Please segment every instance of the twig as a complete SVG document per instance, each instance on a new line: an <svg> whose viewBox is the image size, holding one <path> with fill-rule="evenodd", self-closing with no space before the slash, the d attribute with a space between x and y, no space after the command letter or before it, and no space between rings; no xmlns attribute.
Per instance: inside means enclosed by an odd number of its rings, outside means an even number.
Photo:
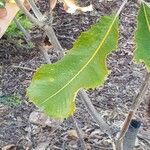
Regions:
<svg viewBox="0 0 150 150"><path fill-rule="evenodd" d="M35 72L36 70L26 67L18 66L12 65L13 68L16 68L25 70Z"/></svg>
<svg viewBox="0 0 150 150"><path fill-rule="evenodd" d="M34 24L39 26L40 28L44 30L49 39L55 50L59 52L61 57L64 56L63 49L60 44L58 40L52 27L47 24L46 22L42 21L40 21L36 18L24 7L23 3L19 0L15 0L15 1L18 6L24 13L29 19L30 21L34 23ZM34 8L35 7L31 8L34 9ZM33 2L34 4L34 1Z"/></svg>
<svg viewBox="0 0 150 150"><path fill-rule="evenodd" d="M145 94L147 91L149 87L150 77L150 73L147 73L146 76L145 80L142 87L141 88L140 92L138 94L135 99L133 104L132 105L127 117L126 118L123 124L123 126L118 136L116 141L117 141L119 144L120 140L121 142L126 133L133 117L141 102L143 101Z"/></svg>
<svg viewBox="0 0 150 150"><path fill-rule="evenodd" d="M61 57L65 56L63 54L63 49L60 44L58 40L52 27L48 25L44 22L45 20L42 19L45 18L39 10L36 5L34 1L35 0L29 0L31 7L34 13L38 19L39 21L43 21L43 25L45 31L50 41L55 49L61 52L60 54L60 58ZM49 13L52 14L52 13L53 12ZM51 17L52 19L52 16Z"/></svg>
<svg viewBox="0 0 150 150"><path fill-rule="evenodd" d="M41 22L30 13L25 7L22 2L23 1L17 0L15 0L15 1L18 6L24 13L29 19L30 21L36 25L38 25L41 29L43 27L43 23Z"/></svg>
<svg viewBox="0 0 150 150"><path fill-rule="evenodd" d="M22 31L23 35L29 44L30 40L31 42L31 37L29 33L25 30L18 20L15 18L14 20L20 30ZM47 52L44 48L42 44L38 43L39 44L35 44L39 49L42 53L44 57L46 62L49 64L51 64L51 62L49 58L49 56ZM29 70L29 68L21 68L24 69Z"/></svg>
<svg viewBox="0 0 150 150"><path fill-rule="evenodd" d="M64 51L59 42L52 27L50 26L45 26L45 31L51 43L55 50L56 50L60 53L59 56L61 59L64 55Z"/></svg>
<svg viewBox="0 0 150 150"><path fill-rule="evenodd" d="M25 38L28 44L30 44L30 43L32 40L30 35L23 27L17 19L15 18L14 20L19 29L22 31L23 35ZM41 43L36 44L35 42L36 47L38 47L41 52L42 53L44 58L45 58L45 60L48 64L52 64L51 63L49 56L47 52ZM30 70L30 68L21 68L23 69Z"/></svg>
<svg viewBox="0 0 150 150"><path fill-rule="evenodd" d="M14 21L18 28L19 29L22 31L24 38L29 45L30 39L31 41L31 36L30 35L24 28L21 24L17 19L15 16Z"/></svg>
<svg viewBox="0 0 150 150"><path fill-rule="evenodd" d="M90 111L89 114L91 114L91 115L99 125L102 131L105 132L105 130L107 134L111 136L114 134L110 132L113 130L109 129L109 126L109 125L105 123L98 113L95 109L90 100L86 92L84 90L83 93L81 89L80 92L81 94L80 95L82 99L85 103L84 103L88 110ZM81 145L83 150L86 150L86 148L82 135L81 130L78 125L74 117L72 116L71 118L77 132ZM43 55L48 64L52 63L50 62L48 61L50 61L48 57L44 55ZM108 129L106 129L107 127ZM42 50L42 47L41 48ZM115 131L116 133L116 130Z"/></svg>
<svg viewBox="0 0 150 150"><path fill-rule="evenodd" d="M51 61L47 52L43 46L43 45L39 43L35 45L40 49L41 53L42 51L43 57L44 57L46 62L48 63L46 64L51 64Z"/></svg>
<svg viewBox="0 0 150 150"><path fill-rule="evenodd" d="M137 110L141 102L143 101L145 94L147 91L149 87L150 77L150 73L146 73L145 81L144 82L142 87L140 91L140 94L139 92L136 98L135 98L134 102L131 107L131 110L134 110L134 112Z"/></svg>
<svg viewBox="0 0 150 150"><path fill-rule="evenodd" d="M126 4L128 1L129 0L124 0L119 9L117 12L116 17L118 17Z"/></svg>
<svg viewBox="0 0 150 150"><path fill-rule="evenodd" d="M81 150L87 150L86 148L85 141L84 143L82 132L78 125L78 124L75 118L73 117L75 116L71 116L71 119L73 123L77 133L81 146Z"/></svg>
<svg viewBox="0 0 150 150"><path fill-rule="evenodd" d="M128 129L130 123L133 117L133 111L129 111L128 115L125 120L123 124L122 128L117 138L117 141L121 141L123 138L125 134Z"/></svg>
<svg viewBox="0 0 150 150"><path fill-rule="evenodd" d="M39 21L43 21L44 17L45 18L43 14L42 16L42 14L39 10L34 1L35 0L28 0L29 2L29 4L35 15L38 19Z"/></svg>
<svg viewBox="0 0 150 150"><path fill-rule="evenodd" d="M85 106L86 106L87 109L89 113L94 120L99 126L100 130L107 134L107 136L108 134L110 138L113 137L114 133L116 132L116 128L114 126L114 128L110 126L107 124L96 110L92 103L87 94L84 90L80 90L79 93L79 95L83 101Z"/></svg>
<svg viewBox="0 0 150 150"><path fill-rule="evenodd" d="M84 142L81 130L78 125L76 119L75 120L74 116L71 116L72 121L75 127L77 134L79 138L82 149L80 150L86 150L85 142ZM42 52L45 59L48 64L51 64L51 62L48 55L47 51L43 50L43 47L40 43L39 47Z"/></svg>

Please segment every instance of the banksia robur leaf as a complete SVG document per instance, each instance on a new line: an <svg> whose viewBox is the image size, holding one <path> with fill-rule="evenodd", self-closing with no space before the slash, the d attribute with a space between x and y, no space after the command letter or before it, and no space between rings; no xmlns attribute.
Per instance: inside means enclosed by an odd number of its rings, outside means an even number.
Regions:
<svg viewBox="0 0 150 150"><path fill-rule="evenodd" d="M94 88L99 85L102 85L106 76L108 72L106 65L106 57L111 51L116 49L118 41L118 17L111 15L113 16L107 16L101 17L100 21L94 25L87 31L82 33L75 43L73 47L63 59L53 64L45 64L40 67L34 75L31 84L27 90L27 94L32 102L42 109L48 116L60 119L66 118L70 116L74 113L75 109L75 97L78 91L82 88L88 89L90 88Z"/></svg>
<svg viewBox="0 0 150 150"><path fill-rule="evenodd" d="M134 55L134 59L138 62L144 62L148 71L150 71L150 8L144 4L142 3L138 14L137 21L137 29L135 33L136 51L135 49Z"/></svg>

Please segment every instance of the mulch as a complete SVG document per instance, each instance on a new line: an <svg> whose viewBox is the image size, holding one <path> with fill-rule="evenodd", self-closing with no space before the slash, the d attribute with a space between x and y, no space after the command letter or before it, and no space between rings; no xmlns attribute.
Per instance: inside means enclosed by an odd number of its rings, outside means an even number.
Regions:
<svg viewBox="0 0 150 150"><path fill-rule="evenodd" d="M21 104L14 108L9 107L3 104L0 104L0 147L10 144L14 144L19 150L23 149L24 150L28 147L37 150L36 147L42 143L48 143L48 149L53 150L65 149L68 150L80 150L80 142L76 139L72 139L68 138L68 130L74 129L74 126L70 119L65 120L62 124L55 128L45 127L40 127L32 124L29 120L30 113L37 109L33 104L29 103L26 96L25 97L26 89L30 82L34 71L26 70L14 66L26 67L34 70L44 63L46 63L40 52L36 47L31 48L22 40L22 45L18 45L16 40L8 41L6 35L0 41L0 70L2 74L0 77L1 81L0 96L3 97L13 95L17 95L21 100ZM107 59L107 65L110 71L108 78L102 87L98 87L93 90L89 90L88 92L93 104L97 110L105 119L109 123L119 125L123 122L131 105L132 101L139 91L145 76L145 72L143 64L135 64L132 59L135 46L133 39L133 33L136 27L136 23L135 19L137 15L138 5L134 1L130 1L123 10L120 16L120 22L119 29L120 33L118 49L109 55ZM63 48L67 51L72 47L74 42L80 34L82 32L88 30L93 23L97 22L101 16L115 12L123 1L118 0L112 1L106 1L102 3L98 2L98 0L92 0L92 4L94 5L94 12L78 13L72 15L65 12L61 3L57 4L56 8L54 9L53 16L54 17L53 26L59 41ZM88 149L97 150L111 150L111 148L108 136L100 131L98 126L89 115L80 98L77 95L76 104L76 109L75 116L80 127L83 131L84 140ZM137 118L142 122L142 126L139 132L139 141L140 145L137 149L141 148L150 149L150 142L145 138L146 133L149 133L150 121L146 115L147 103L146 99L141 105L135 116ZM34 39L38 41L44 37L36 26L30 31ZM50 47L49 52L50 57L53 62L57 61L57 53ZM44 14L43 10L47 10L47 6L45 0L39 0L38 5ZM81 0L80 5L88 5L90 1ZM32 131L38 128L37 132Z"/></svg>

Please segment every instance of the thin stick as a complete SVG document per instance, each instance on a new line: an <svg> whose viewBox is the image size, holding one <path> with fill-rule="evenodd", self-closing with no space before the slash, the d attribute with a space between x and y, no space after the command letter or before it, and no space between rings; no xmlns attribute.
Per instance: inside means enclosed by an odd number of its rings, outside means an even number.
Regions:
<svg viewBox="0 0 150 150"><path fill-rule="evenodd" d="M41 22L30 13L25 7L22 2L23 1L17 0L15 0L15 1L18 6L24 13L29 19L30 21L36 25L37 25L42 28L44 24Z"/></svg>
<svg viewBox="0 0 150 150"><path fill-rule="evenodd" d="M28 0L29 2L29 4L35 15L38 19L40 21L41 21L45 18L44 17L40 11L39 10L34 1L35 0Z"/></svg>
<svg viewBox="0 0 150 150"><path fill-rule="evenodd" d="M45 31L51 43L54 43L52 44L54 48L60 52L60 57L63 57L64 56L63 51L63 49L60 44L58 40L52 27L45 24ZM35 0L29 0L29 2L34 13L39 20L40 21L45 21L43 19L44 17L37 7L34 1ZM49 13L52 14L52 13L53 12ZM52 20L52 15L51 18Z"/></svg>
<svg viewBox="0 0 150 150"><path fill-rule="evenodd" d="M23 28L19 21L15 18L14 20L20 30L23 32L24 36L28 43L31 41L31 37L29 33ZM39 43L37 44L36 45L42 53L44 57L46 62L49 64L51 64L51 62L49 58L49 56L47 52L44 48L42 44ZM26 69L27 71L27 68L23 68Z"/></svg>
<svg viewBox="0 0 150 150"><path fill-rule="evenodd" d="M73 123L77 133L81 146L81 150L87 150L86 148L85 141L84 143L82 132L78 125L78 124L75 118L73 117L75 116L71 116L71 119Z"/></svg>
<svg viewBox="0 0 150 150"><path fill-rule="evenodd" d="M47 24L43 21L40 21L31 14L30 13L24 6L22 2L19 0L15 0L15 1L18 6L24 13L29 19L30 21L34 23L34 24L39 26L40 28L44 30L50 41L56 51L60 52L60 55L61 57L64 56L63 49L60 44L58 40L52 27Z"/></svg>
<svg viewBox="0 0 150 150"><path fill-rule="evenodd" d="M145 94L147 91L149 87L150 77L150 73L147 73L146 76L145 80L142 87L141 88L140 92L139 92L134 101L131 107L131 109L128 114L128 115L125 120L122 128L117 138L117 141L121 141L125 135L125 134L127 131L131 121L136 111L139 107L140 103L143 101Z"/></svg>
<svg viewBox="0 0 150 150"><path fill-rule="evenodd" d="M26 67L18 66L12 65L13 68L16 68L25 70L35 72L36 70Z"/></svg>
<svg viewBox="0 0 150 150"><path fill-rule="evenodd" d="M44 57L47 64L51 64L51 61L47 52L43 46L43 45L39 43L35 45L40 49L41 53L42 51L43 57Z"/></svg>
<svg viewBox="0 0 150 150"><path fill-rule="evenodd" d="M30 35L24 28L21 24L17 19L15 16L14 21L18 28L19 29L22 31L24 38L29 45L30 39L31 41L31 36Z"/></svg>
<svg viewBox="0 0 150 150"><path fill-rule="evenodd" d="M82 149L80 150L86 150L85 142L84 142L81 130L78 125L76 120L73 115L71 118L76 130L77 134L78 135L81 146ZM48 64L51 64L51 62L48 55L47 51L43 50L43 46L41 45L39 45L39 48L42 52L45 59Z"/></svg>
<svg viewBox="0 0 150 150"><path fill-rule="evenodd" d="M131 107L131 110L134 110L134 112L137 110L141 102L143 101L145 94L147 91L149 87L150 77L150 73L146 73L146 75L144 83L140 91L142 92L138 93L137 97L135 98L134 102Z"/></svg>
<svg viewBox="0 0 150 150"><path fill-rule="evenodd" d="M57 49L58 53L59 51L60 53L59 57L62 58L64 55L64 51L58 40L52 27L50 26L45 26L45 31L48 37L50 42L52 43L52 45L56 51Z"/></svg>
<svg viewBox="0 0 150 150"><path fill-rule="evenodd" d="M112 127L107 124L96 110L92 103L87 94L84 90L80 90L79 93L79 95L83 101L84 105L85 105L89 113L94 120L99 126L100 130L107 134L108 135L110 136L108 137L113 137L113 135L116 131L115 128Z"/></svg>

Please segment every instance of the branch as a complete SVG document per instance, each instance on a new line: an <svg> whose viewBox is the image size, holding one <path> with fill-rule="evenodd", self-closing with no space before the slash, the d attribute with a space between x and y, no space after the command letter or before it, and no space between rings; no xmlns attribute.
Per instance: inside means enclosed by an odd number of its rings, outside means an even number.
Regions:
<svg viewBox="0 0 150 150"><path fill-rule="evenodd" d="M51 61L48 54L46 50L43 46L42 44L38 43L36 45L40 50L42 52L43 56L44 57L47 64L51 64Z"/></svg>
<svg viewBox="0 0 150 150"><path fill-rule="evenodd" d="M89 113L94 120L99 126L100 130L107 134L108 135L110 136L108 137L113 137L114 133L116 133L116 128L114 127L112 127L106 123L100 115L96 110L92 103L87 94L84 90L80 90L79 93L79 95L83 101L83 102L87 109Z"/></svg>
<svg viewBox="0 0 150 150"><path fill-rule="evenodd" d="M142 86L140 91L135 99L133 105L132 103L131 110L133 110L135 112L138 108L141 102L143 101L145 94L147 91L149 87L150 81L150 73L146 73L145 82L144 80L143 86Z"/></svg>
<svg viewBox="0 0 150 150"><path fill-rule="evenodd" d="M81 150L87 150L86 148L85 141L84 143L82 132L78 125L78 124L75 118L73 117L75 116L71 116L71 119L73 123L77 133L81 146Z"/></svg>
<svg viewBox="0 0 150 150"><path fill-rule="evenodd" d="M26 71L36 72L36 70L26 67L18 66L12 65L11 67L19 69L28 70Z"/></svg>
<svg viewBox="0 0 150 150"><path fill-rule="evenodd" d="M45 23L45 27L44 28L47 35L54 48L60 52L60 57L63 57L64 56L63 51L63 49L60 44L58 40L52 27L48 25ZM41 20L42 21L44 17L43 16L37 7L34 1L33 0L29 0L31 7L36 16L39 20L40 21Z"/></svg>
<svg viewBox="0 0 150 150"><path fill-rule="evenodd" d="M52 27L47 25L45 27L45 31L51 43L55 50L56 50L60 53L59 57L62 58L64 55L64 51L59 42Z"/></svg>
<svg viewBox="0 0 150 150"><path fill-rule="evenodd" d="M53 46L55 50L59 52L61 57L64 56L63 49L60 44L57 38L53 29L53 28L43 21L40 21L36 18L24 7L23 3L19 0L15 0L15 1L18 6L24 13L29 19L30 21L34 23L34 24L39 26L40 28L44 30L49 39L49 40ZM33 6L32 8L35 13L36 11L36 9L35 11Z"/></svg>
<svg viewBox="0 0 150 150"><path fill-rule="evenodd" d="M42 28L44 24L41 22L30 13L25 7L22 2L22 1L19 0L15 0L15 1L18 6L28 18L30 21L36 25L37 25Z"/></svg>
<svg viewBox="0 0 150 150"><path fill-rule="evenodd" d="M39 21L43 21L44 17L45 18L43 14L42 16L42 14L39 10L34 1L35 0L28 0L29 2L29 4L35 15L38 19Z"/></svg>
<svg viewBox="0 0 150 150"><path fill-rule="evenodd" d="M150 73L147 73L146 76L145 80L142 87L141 88L140 92L139 92L134 101L128 114L128 115L125 120L123 124L123 126L118 136L116 141L118 141L118 143L121 142L125 135L128 129L132 119L135 114L136 110L138 109L141 102L143 101L145 94L147 91L149 87L150 77Z"/></svg>
<svg viewBox="0 0 150 150"><path fill-rule="evenodd" d="M30 35L24 28L16 18L14 18L14 21L19 29L22 31L23 35L28 43L32 40ZM35 44L39 49L42 53L44 58L45 58L45 60L48 64L52 64L51 63L49 56L47 52L41 43L36 44L38 43L35 43ZM30 71L34 71L30 69L31 68L16 66L12 66L16 68L25 69Z"/></svg>
<svg viewBox="0 0 150 150"><path fill-rule="evenodd" d="M31 37L29 33L28 33L17 19L15 16L14 21L18 28L19 29L22 31L24 38L28 44L30 44L29 41L30 43Z"/></svg>

